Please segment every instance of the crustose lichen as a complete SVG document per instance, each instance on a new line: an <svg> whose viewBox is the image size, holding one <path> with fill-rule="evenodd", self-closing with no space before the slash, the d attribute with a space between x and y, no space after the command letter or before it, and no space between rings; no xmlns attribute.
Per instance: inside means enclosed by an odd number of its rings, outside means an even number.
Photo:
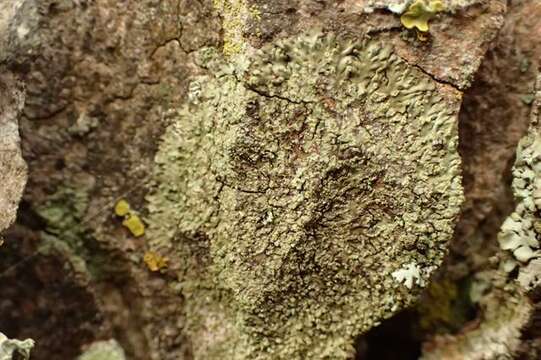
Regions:
<svg viewBox="0 0 541 360"><path fill-rule="evenodd" d="M541 255L539 240L541 236L541 220L538 215L541 210L541 137L538 132L533 130L521 140L517 149L517 156L513 171L514 180L512 184L514 196L519 202L514 211L503 223L498 238L501 248L512 252L514 258L520 262L525 263L532 259Z"/></svg>
<svg viewBox="0 0 541 360"><path fill-rule="evenodd" d="M246 57L242 71L215 70L199 87L197 101L188 103L166 131L156 158L155 189L149 196L148 238L151 250L181 259L178 274L185 301L185 335L191 339L195 359L345 359L352 355L354 337L415 299L422 270L439 265L451 236L462 199L456 125L459 95L451 88L443 89L428 76L401 60L390 47L375 40L349 38L316 33L276 41ZM413 288L407 289L392 276L404 264L417 264L403 280Z"/></svg>

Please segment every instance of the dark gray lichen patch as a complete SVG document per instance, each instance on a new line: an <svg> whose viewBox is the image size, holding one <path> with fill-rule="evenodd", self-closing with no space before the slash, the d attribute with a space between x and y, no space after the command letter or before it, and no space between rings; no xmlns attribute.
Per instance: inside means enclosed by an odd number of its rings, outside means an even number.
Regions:
<svg viewBox="0 0 541 360"><path fill-rule="evenodd" d="M195 358L266 359L345 359L353 353L353 338L412 301L432 271L441 263L462 199L460 160L457 151L457 93L442 91L429 77L402 61L389 47L374 40L359 40L317 34L282 40L266 46L233 65L216 69L214 76L197 79L197 91L165 133L156 161L155 188L149 198L149 242L154 251L166 253L178 270L178 285L186 301L186 334L192 338ZM395 275L415 268L417 277L408 289Z"/></svg>

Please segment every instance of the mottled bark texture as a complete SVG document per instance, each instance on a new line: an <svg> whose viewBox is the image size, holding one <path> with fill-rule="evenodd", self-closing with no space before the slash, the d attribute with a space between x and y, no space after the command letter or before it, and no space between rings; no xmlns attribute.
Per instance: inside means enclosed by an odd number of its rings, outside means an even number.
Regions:
<svg viewBox="0 0 541 360"><path fill-rule="evenodd" d="M524 286L511 278L536 277L534 241L500 250L497 234L503 221L515 207L510 185L514 149L527 128L539 45L528 36L539 32L537 1L471 0L442 0L444 10L430 20L428 34L404 28L399 18L411 2L375 0L314 1L200 0L25 0L17 8L12 1L0 0L0 8L23 9L34 15L5 18L29 44L0 54L12 63L7 91L16 91L15 76L25 76L27 94L22 114L9 117L20 122L23 152L29 168L29 178L16 224L9 229L0 264L0 329L12 337L33 337L37 342L32 359L94 359L110 352L131 359L345 359L359 357L375 346L361 336L416 302L427 284L414 319L423 325L424 357L444 358L443 352L467 359L535 353L535 331L529 329L532 340L522 341L536 304ZM450 304L462 296L477 310L472 317L455 315ZM462 339L497 338L490 349L460 346ZM31 51L32 61L21 61L17 53ZM478 315L495 321L465 323ZM0 36L0 49L11 44L10 38ZM442 271L433 276L451 247ZM446 334L433 330L444 322Z"/></svg>
<svg viewBox="0 0 541 360"><path fill-rule="evenodd" d="M36 24L36 17L32 7L25 1L0 2L0 184L0 232L6 229L15 219L18 204L22 195L27 175L26 166L21 153L18 120L23 107L25 95L23 82L16 68L27 62L32 50L32 43L28 33L34 29Z"/></svg>
<svg viewBox="0 0 541 360"><path fill-rule="evenodd" d="M3 233L15 220L17 209L22 196L27 177L27 168L21 152L19 132L19 117L24 105L25 94L23 80L19 68L27 63L32 52L33 42L29 33L35 29L37 18L35 10L28 1L21 0L0 3L0 185L0 246L4 243ZM0 360L29 359L30 351L34 344L33 340L29 339L22 341L14 339L10 339L0 332ZM6 300L6 294L2 294L2 301Z"/></svg>

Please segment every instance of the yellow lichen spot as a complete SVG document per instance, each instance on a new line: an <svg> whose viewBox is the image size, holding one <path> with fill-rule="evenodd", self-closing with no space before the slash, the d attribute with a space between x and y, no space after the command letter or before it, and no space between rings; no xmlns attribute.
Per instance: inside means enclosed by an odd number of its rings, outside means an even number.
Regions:
<svg viewBox="0 0 541 360"><path fill-rule="evenodd" d="M424 42L428 41L428 37L427 34L419 31L415 32L417 33L417 39L422 42Z"/></svg>
<svg viewBox="0 0 541 360"><path fill-rule="evenodd" d="M444 10L444 6L441 0L415 0L409 7L407 11L401 16L401 22L406 28L411 29L415 28L419 31L423 32L427 32L429 30L428 21L432 19L436 14L436 13Z"/></svg>
<svg viewBox="0 0 541 360"><path fill-rule="evenodd" d="M126 217L122 223L125 227L129 229L132 234L136 237L138 237L144 235L145 231L145 226L141 219L138 215L132 214L131 214Z"/></svg>
<svg viewBox="0 0 541 360"><path fill-rule="evenodd" d="M127 201L123 199L120 199L116 204L114 208L114 211L117 216L124 216L128 215L130 211L130 207Z"/></svg>
<svg viewBox="0 0 541 360"><path fill-rule="evenodd" d="M144 256L143 259L148 268L153 272L154 272L158 271L167 267L168 258L164 257L156 253L151 251L147 251Z"/></svg>
<svg viewBox="0 0 541 360"><path fill-rule="evenodd" d="M249 7L246 0L214 0L213 3L214 8L222 18L223 34L224 32L223 40L224 38L223 52L226 57L232 57L241 53L245 50L246 45L246 41L244 38L244 32L250 20L260 21L261 17L261 14L258 8L254 5Z"/></svg>

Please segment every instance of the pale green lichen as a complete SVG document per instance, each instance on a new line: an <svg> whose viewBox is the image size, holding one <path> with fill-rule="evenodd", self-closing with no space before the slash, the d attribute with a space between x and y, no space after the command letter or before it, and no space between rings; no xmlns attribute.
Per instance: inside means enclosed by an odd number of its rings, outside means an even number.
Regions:
<svg viewBox="0 0 541 360"><path fill-rule="evenodd" d="M541 92L539 89L532 97L532 117L527 135L521 139L517 147L515 163L513 169L513 179L512 186L513 194L517 203L515 211L503 222L498 238L501 249L511 252L513 256L522 266L521 270L532 271L527 269L527 263L533 259L541 257L540 240L541 236L541 129L539 115L541 107ZM508 257L501 262L501 268L508 272L514 269L519 264ZM539 77L537 86L541 89L541 77Z"/></svg>
<svg viewBox="0 0 541 360"><path fill-rule="evenodd" d="M88 205L88 196L86 191L80 191L73 187L60 187L57 192L48 197L47 201L42 205L37 207L36 211L47 223L46 229L42 234L42 238L46 239L55 238L59 239L65 243L77 253L82 253L85 251L84 238L84 230L80 225Z"/></svg>
<svg viewBox="0 0 541 360"><path fill-rule="evenodd" d="M422 282L442 260L462 201L459 157L456 150L458 102L451 88L441 94L431 78L402 61L389 47L377 41L311 34L267 45L245 60L242 69L228 67L211 69L215 74L203 82L197 100L182 108L162 139L154 175L155 189L149 196L148 240L152 251L170 254L171 263L177 261L186 314L185 334L191 339L194 357L200 359L344 359L352 355L354 338L415 299L417 289L408 290L390 275L409 262L417 264Z"/></svg>
<svg viewBox="0 0 541 360"><path fill-rule="evenodd" d="M26 360L30 359L30 353L34 345L34 341L31 339L27 339L23 341L14 339L8 339L4 334L0 333L0 360Z"/></svg>
<svg viewBox="0 0 541 360"><path fill-rule="evenodd" d="M498 239L502 249L511 251L517 260L524 263L541 254L539 240L541 236L541 219L538 215L541 210L541 135L536 131L531 131L528 135L521 140L517 149L517 155L515 165L513 169L513 192L518 203L514 212L503 223Z"/></svg>
<svg viewBox="0 0 541 360"><path fill-rule="evenodd" d="M120 345L118 344L116 340L112 339L107 341L99 341L94 343L81 355L76 360L125 360L126 358L124 351Z"/></svg>
<svg viewBox="0 0 541 360"><path fill-rule="evenodd" d="M447 334L440 336L436 335L432 343L425 346L420 360L435 360L448 359L451 354L451 359L516 359L516 350L524 343L522 330L531 317L533 308L531 300L521 295L514 286L506 285L507 290L502 290L500 281L492 278L492 289L489 294L485 296L481 304L482 314L480 321L473 326L467 326L453 336Z"/></svg>
<svg viewBox="0 0 541 360"><path fill-rule="evenodd" d="M395 271L391 274L394 279L400 283L403 283L408 289L412 288L414 284L421 286L425 285L424 284L421 273L421 269L419 267L416 263L410 263Z"/></svg>
<svg viewBox="0 0 541 360"><path fill-rule="evenodd" d="M390 11L396 14L401 14L406 10L408 5L410 1L408 0L404 0L401 2L396 2L388 5L387 8Z"/></svg>
<svg viewBox="0 0 541 360"><path fill-rule="evenodd" d="M475 272L470 293L471 300L475 302L481 312L475 327L465 326L453 337L448 334L443 338L436 337L424 347L423 360L438 360L456 354L453 358L468 359L512 359L521 357L525 343L524 338L525 332L531 325L537 311L530 292L539 290L541 276L541 259L539 255L541 192L539 180L541 165L541 133L540 129L541 99L541 76L537 80L537 91L532 109L530 127L527 134L518 144L516 160L513 169L513 179L512 188L517 204L515 210L502 224L498 237L499 244L502 249L497 255L500 260L500 268ZM509 272L518 268L516 281L511 280Z"/></svg>
<svg viewBox="0 0 541 360"><path fill-rule="evenodd" d="M418 1L419 0L364 0L361 5L364 12L369 13L373 12L376 9L386 9L398 15L402 15L407 10L409 6ZM453 13L483 2L485 0L436 0L441 3L446 11ZM430 0L424 0L428 6Z"/></svg>
<svg viewBox="0 0 541 360"><path fill-rule="evenodd" d="M36 212L46 221L46 229L40 233L42 241L39 250L44 255L61 252L67 259L74 271L91 275L98 279L102 274L101 268L105 259L96 246L90 246L90 244L95 245L95 240L85 226L85 216L89 202L88 189L84 186L79 184L71 186L62 186L54 193L48 197L46 202L37 207Z"/></svg>

